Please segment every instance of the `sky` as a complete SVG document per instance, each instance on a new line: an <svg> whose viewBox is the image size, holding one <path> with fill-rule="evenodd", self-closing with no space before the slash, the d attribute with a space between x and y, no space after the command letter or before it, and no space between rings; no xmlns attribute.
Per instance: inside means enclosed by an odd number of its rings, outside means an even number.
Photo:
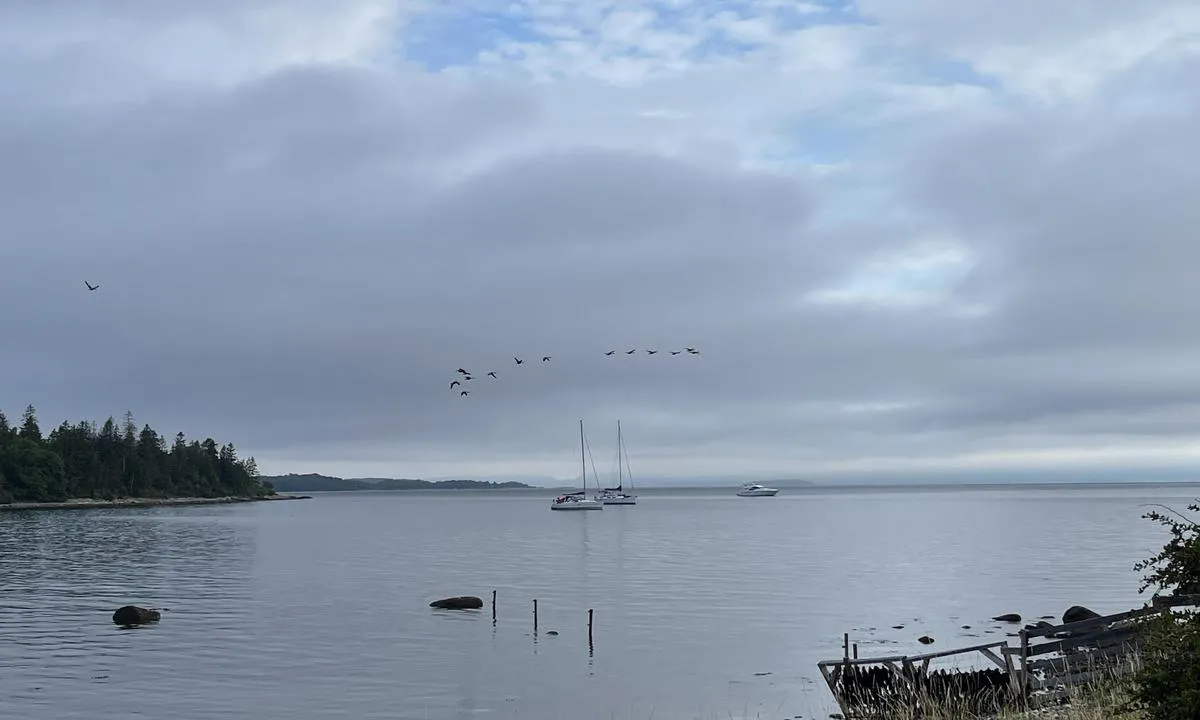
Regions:
<svg viewBox="0 0 1200 720"><path fill-rule="evenodd" d="M1200 7L1194 1L872 0L663 0L274 0L165 3L158 0L22 0L0 4L0 403L11 419L32 403L43 425L132 413L164 434L231 441L265 473L316 472L345 476L444 477L578 476L580 418L599 471L613 472L618 418L635 475L783 477L913 473L1200 470L1200 292L1196 280L1200 249ZM460 367L473 372L467 397L448 386Z"/></svg>

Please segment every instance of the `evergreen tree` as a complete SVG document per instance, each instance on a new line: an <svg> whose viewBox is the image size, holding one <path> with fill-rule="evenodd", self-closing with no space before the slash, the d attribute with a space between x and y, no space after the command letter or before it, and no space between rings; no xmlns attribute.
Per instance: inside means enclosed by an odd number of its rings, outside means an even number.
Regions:
<svg viewBox="0 0 1200 720"><path fill-rule="evenodd" d="M177 434L169 449L162 436L147 424L138 431L132 412L126 413L120 426L110 416L99 429L92 422L62 423L43 439L33 406L28 406L23 414L20 428L14 431L0 411L0 503L59 501L72 498L113 499L123 497L171 498L175 497L265 496L275 491L261 481L253 458L242 461L231 443L219 445L212 438L189 442L182 433Z"/></svg>

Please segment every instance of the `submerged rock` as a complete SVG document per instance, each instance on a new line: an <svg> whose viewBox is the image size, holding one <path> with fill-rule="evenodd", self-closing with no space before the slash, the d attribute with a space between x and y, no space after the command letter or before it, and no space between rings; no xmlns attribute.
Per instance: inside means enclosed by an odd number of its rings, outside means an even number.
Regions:
<svg viewBox="0 0 1200 720"><path fill-rule="evenodd" d="M918 642L926 645L934 643L936 641L931 637L926 635L918 638Z"/></svg>
<svg viewBox="0 0 1200 720"><path fill-rule="evenodd" d="M1073 606L1064 612L1062 619L1063 624L1068 624L1102 617L1101 615L1083 606Z"/></svg>
<svg viewBox="0 0 1200 720"><path fill-rule="evenodd" d="M994 621L1001 622L1020 623L1022 619L1021 615L1016 613L1010 613L1008 614L1003 614L992 618Z"/></svg>
<svg viewBox="0 0 1200 720"><path fill-rule="evenodd" d="M459 596L432 601L428 607L444 609L478 609L483 607L483 602L481 598L473 596Z"/></svg>
<svg viewBox="0 0 1200 720"><path fill-rule="evenodd" d="M161 614L158 610L143 608L132 605L127 605L116 610L113 614L112 619L115 624L128 627L147 623L156 622L161 619Z"/></svg>

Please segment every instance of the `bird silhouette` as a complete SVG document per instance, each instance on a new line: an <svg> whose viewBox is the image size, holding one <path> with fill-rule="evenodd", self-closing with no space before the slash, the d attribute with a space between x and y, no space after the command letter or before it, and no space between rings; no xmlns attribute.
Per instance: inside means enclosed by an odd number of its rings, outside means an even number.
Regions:
<svg viewBox="0 0 1200 720"><path fill-rule="evenodd" d="M524 361L514 356L514 360L517 365L523 364L525 362Z"/></svg>
<svg viewBox="0 0 1200 720"><path fill-rule="evenodd" d="M469 375L464 375L463 379L465 380L463 381L468 381L473 380L473 376Z"/></svg>
<svg viewBox="0 0 1200 720"><path fill-rule="evenodd" d="M85 280L85 287L86 285L89 291L94 291L98 289L99 288L99 284L95 285L96 286L91 285L88 281Z"/></svg>
<svg viewBox="0 0 1200 720"><path fill-rule="evenodd" d="M469 395L471 393L468 391L464 390L460 392L460 396L465 397Z"/></svg>
<svg viewBox="0 0 1200 720"><path fill-rule="evenodd" d="M690 353L694 353L698 352L694 349L696 348L689 347L685 348L685 350Z"/></svg>
<svg viewBox="0 0 1200 720"><path fill-rule="evenodd" d="M460 367L456 372L457 372L465 376L469 374L470 373L466 370Z"/></svg>
<svg viewBox="0 0 1200 720"><path fill-rule="evenodd" d="M460 385L461 383L457 380L455 380L450 383L449 388L453 388Z"/></svg>
<svg viewBox="0 0 1200 720"><path fill-rule="evenodd" d="M494 379L497 378L497 373L493 371L491 371L486 374Z"/></svg>
<svg viewBox="0 0 1200 720"><path fill-rule="evenodd" d="M610 356L614 355L616 351L615 350L611 350L609 351L604 353L604 355L609 356Z"/></svg>
<svg viewBox="0 0 1200 720"><path fill-rule="evenodd" d="M686 351L690 354L697 355L701 354L700 351L693 349L690 348Z"/></svg>
<svg viewBox="0 0 1200 720"><path fill-rule="evenodd" d="M551 357L549 356L543 356L542 358L542 362L549 362L551 359Z"/></svg>
<svg viewBox="0 0 1200 720"><path fill-rule="evenodd" d="M624 354L630 355L634 355L632 354L636 353L636 349L632 349L628 351Z"/></svg>
<svg viewBox="0 0 1200 720"><path fill-rule="evenodd" d="M646 350L647 354L652 355L656 354L659 352L656 350Z"/></svg>
<svg viewBox="0 0 1200 720"><path fill-rule="evenodd" d="M671 351L670 354L674 356L679 354L683 351Z"/></svg>

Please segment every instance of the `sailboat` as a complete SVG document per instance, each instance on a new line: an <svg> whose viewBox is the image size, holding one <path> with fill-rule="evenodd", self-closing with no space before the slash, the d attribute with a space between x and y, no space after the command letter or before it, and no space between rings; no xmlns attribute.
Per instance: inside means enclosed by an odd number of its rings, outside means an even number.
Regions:
<svg viewBox="0 0 1200 720"><path fill-rule="evenodd" d="M603 510L603 503L597 500L586 498L587 482L585 446L583 423L581 418L580 423L581 462L583 473L583 490L563 494L557 497L552 501L551 510Z"/></svg>
<svg viewBox="0 0 1200 720"><path fill-rule="evenodd" d="M606 505L637 505L637 495L632 494L633 487L631 471L628 476L631 492L625 493L623 486L625 477L622 470L628 470L628 459L624 449L620 423L619 419L617 423L618 455L617 459L618 469L618 485L614 488L604 488L594 498ZM624 468L621 464L624 459Z"/></svg>

